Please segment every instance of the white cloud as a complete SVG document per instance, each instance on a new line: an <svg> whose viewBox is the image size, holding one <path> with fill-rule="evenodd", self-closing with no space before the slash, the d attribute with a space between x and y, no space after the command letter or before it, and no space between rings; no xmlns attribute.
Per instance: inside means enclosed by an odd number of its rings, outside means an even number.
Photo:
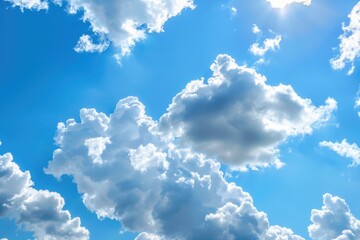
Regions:
<svg viewBox="0 0 360 240"><path fill-rule="evenodd" d="M318 107L314 106L309 99L304 99L298 96L291 86L285 85L271 86L266 84L266 78L258 73L253 69L245 66L238 66L233 58L227 55L219 55L212 66L213 76L206 82L202 80L191 81L180 93L175 96L166 113L161 117L159 129L162 133L175 140L181 145L191 147L196 151L204 153L208 156L225 162L242 169L250 168L255 169L272 165L279 167L283 165L278 158L278 146L292 136L300 136L312 133L314 127L319 126L330 119L331 114L336 108L336 101L332 99L326 100L326 105Z"/></svg>
<svg viewBox="0 0 360 240"><path fill-rule="evenodd" d="M234 16L237 15L237 8L233 7L231 7L230 10L231 10L231 14Z"/></svg>
<svg viewBox="0 0 360 240"><path fill-rule="evenodd" d="M48 8L48 1L46 0L4 0L7 2L11 3L13 7L19 7L23 12L25 8L26 9L37 10L37 11L42 10L47 10Z"/></svg>
<svg viewBox="0 0 360 240"><path fill-rule="evenodd" d="M91 25L91 29L93 33L92 37L86 34L82 35L74 49L78 52L104 52L111 42L115 48L119 49L115 57L119 60L123 57L129 54L137 42L144 40L149 33L158 33L163 31L164 24L171 18L180 14L184 9L188 8L193 9L194 5L193 0L109 0L105 1L91 0L63 0L66 4L69 13L74 14L81 13L83 21L87 22ZM49 1L45 0L5 0L10 2L15 6L19 6L22 10L25 8L39 10L48 8ZM60 0L53 1L58 5L62 5ZM97 39L98 44L95 44L93 38Z"/></svg>
<svg viewBox="0 0 360 240"><path fill-rule="evenodd" d="M254 23L252 27L252 31L254 34L258 34L262 32L260 28L255 24Z"/></svg>
<svg viewBox="0 0 360 240"><path fill-rule="evenodd" d="M280 44L282 37L279 35L278 35L273 38L268 38L264 40L262 45L261 47L259 43L255 43L251 45L249 50L253 55L262 57L263 56L270 50L275 51L276 49L280 49ZM253 32L256 31L258 31L259 30L253 27Z"/></svg>
<svg viewBox="0 0 360 240"><path fill-rule="evenodd" d="M302 240L303 238L296 235L294 233L291 229L286 228L275 225L276 226L272 226L267 230L266 239L269 240Z"/></svg>
<svg viewBox="0 0 360 240"><path fill-rule="evenodd" d="M301 237L293 234L292 230L286 228L282 228L278 226L269 226L266 214L255 209L252 203L244 202L238 206L229 202L224 206L218 209L215 213L211 213L206 216L206 220L211 230L208 234L209 237L204 239L257 239L276 240L280 239L295 240L305 240ZM248 224L252 222L256 222L256 224Z"/></svg>
<svg viewBox="0 0 360 240"><path fill-rule="evenodd" d="M125 0L110 0L106 1L88 0L67 0L69 7L69 12L73 14L80 12L83 14L83 20L89 22L94 33L99 36L108 39L121 51L117 55L118 59L129 54L132 48L138 42L146 38L146 33L161 32L166 21L171 18L179 14L184 8L194 8L193 0L134 0L130 2Z"/></svg>
<svg viewBox="0 0 360 240"><path fill-rule="evenodd" d="M119 101L114 112L109 116L98 112L94 109L81 109L80 114L80 122L71 119L64 123L59 123L56 140L59 147L53 154L53 160L49 162L46 172L58 178L64 175L72 176L87 208L95 213L101 218L105 217L121 222L124 229L141 233L135 239L180 239L239 239L243 236L249 236L249 239L277 239L269 236L287 236L289 231L274 231L270 225L266 214L255 209L251 196L233 183L229 183L225 180L219 163L207 158L203 155L194 153L188 149L181 149L170 142L165 142L151 130L157 128L157 123L145 114L145 108L134 96ZM108 138L112 143L106 145L101 154L103 164L96 164L88 153L89 149L84 143L88 139L100 139ZM233 238L222 238L229 235Z"/></svg>
<svg viewBox="0 0 360 240"><path fill-rule="evenodd" d="M82 35L79 40L77 44L74 49L77 52L89 52L93 53L94 52L98 52L100 53L104 51L108 48L109 44L106 40L104 40L97 44L94 44L90 36L88 35Z"/></svg>
<svg viewBox="0 0 360 240"><path fill-rule="evenodd" d="M331 239L336 240L353 240L360 239L360 221L355 218L350 211L349 207L344 200L340 198L327 193L323 197L323 205L321 210L313 209L311 213L311 218L312 224L308 228L309 233L311 238L315 240L327 240Z"/></svg>
<svg viewBox="0 0 360 240"><path fill-rule="evenodd" d="M360 91L359 93L358 91L357 96L355 100L354 108L357 110L359 110L360 106ZM360 118L360 111L358 111L358 115Z"/></svg>
<svg viewBox="0 0 360 240"><path fill-rule="evenodd" d="M344 157L352 159L352 163L350 166L354 167L360 165L360 148L355 143L351 144L348 143L346 139L343 139L341 143L337 142L324 141L320 142L320 146L325 147L327 147L341 156Z"/></svg>
<svg viewBox="0 0 360 240"><path fill-rule="evenodd" d="M307 6L311 5L311 0L267 0L267 2L269 2L273 8L283 8L287 6L288 5L295 3L301 3Z"/></svg>
<svg viewBox="0 0 360 240"><path fill-rule="evenodd" d="M357 98L355 102L355 106L356 108L360 107L360 97L357 97Z"/></svg>
<svg viewBox="0 0 360 240"><path fill-rule="evenodd" d="M339 53L336 57L331 59L330 62L333 69L338 70L343 69L347 64L351 65L350 69L347 74L351 75L354 71L355 67L354 62L360 55L360 2L358 2L353 8L351 12L348 16L350 20L350 24L346 26L343 22L342 28L343 30L343 34L339 36L340 43L339 46Z"/></svg>
<svg viewBox="0 0 360 240"><path fill-rule="evenodd" d="M149 144L145 146L141 145L136 149L130 149L129 152L129 156L131 164L135 170L139 170L139 171L143 172L147 171L148 168L153 167L160 167L167 171L169 164L166 159L167 155L168 154L158 151L158 149L153 144L149 143Z"/></svg>
<svg viewBox="0 0 360 240"><path fill-rule="evenodd" d="M153 234L151 234L144 232L140 233L135 239L136 240L161 240L160 236Z"/></svg>
<svg viewBox="0 0 360 240"><path fill-rule="evenodd" d="M102 138L104 137L100 137L96 138L90 138L85 140L84 144L87 148L88 146L88 156L92 158L94 163L97 163L102 164L103 162L101 158L101 156L103 152L106 148L106 145L111 143L111 142L108 137Z"/></svg>
<svg viewBox="0 0 360 240"><path fill-rule="evenodd" d="M8 217L16 221L17 225L27 231L33 232L36 239L53 240L74 240L89 239L89 233L87 229L80 226L80 218L71 218L69 211L63 210L64 204L64 199L57 193L44 190L37 190L33 188L33 181L32 183L29 171L22 172L17 164L13 162L12 154L8 153L4 155L0 155L0 217Z"/></svg>

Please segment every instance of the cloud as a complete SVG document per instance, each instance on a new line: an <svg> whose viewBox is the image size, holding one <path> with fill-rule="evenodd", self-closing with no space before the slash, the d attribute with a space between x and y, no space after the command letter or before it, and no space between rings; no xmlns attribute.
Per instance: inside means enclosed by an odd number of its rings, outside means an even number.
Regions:
<svg viewBox="0 0 360 240"><path fill-rule="evenodd" d="M287 6L288 5L295 3L301 3L307 6L309 6L311 4L311 0L267 0L267 2L269 2L273 8L283 8Z"/></svg>
<svg viewBox="0 0 360 240"><path fill-rule="evenodd" d="M337 107L336 101L330 98L326 100L326 105L315 107L310 100L299 97L290 85L269 86L266 82L266 78L258 73L253 69L245 66L238 66L233 58L227 55L219 55L211 68L214 75L206 81L200 80L191 81L180 93L175 96L167 111L161 118L159 124L159 131L183 146L192 147L194 151L204 153L209 157L217 159L243 170L248 168L255 169L272 165L280 168L283 164L278 157L278 146L290 137L311 134L314 127L318 127L328 121L332 113Z"/></svg>
<svg viewBox="0 0 360 240"><path fill-rule="evenodd" d="M41 10L47 10L48 8L48 1L46 0L3 0L10 3L11 3L13 7L18 7L22 10L20 11L24 11L24 9L28 9L40 11Z"/></svg>
<svg viewBox="0 0 360 240"><path fill-rule="evenodd" d="M77 44L74 49L77 52L91 52L91 53L95 52L99 52L100 53L104 51L108 48L109 44L106 40L104 40L97 44L93 43L93 41L89 35L82 35L79 40Z"/></svg>
<svg viewBox="0 0 360 240"><path fill-rule="evenodd" d="M358 109L358 115L360 118L360 110L359 112L360 104L360 91L358 91L355 101L354 107L357 111Z"/></svg>
<svg viewBox="0 0 360 240"><path fill-rule="evenodd" d="M278 35L273 38L268 38L263 41L263 46L261 46L257 43L254 43L254 44L250 46L250 52L255 55L258 56L263 56L270 50L275 51L275 50L280 48L281 37L282 36Z"/></svg>
<svg viewBox="0 0 360 240"><path fill-rule="evenodd" d="M130 1L124 0L109 0L105 1L91 0L63 0L70 14L74 14L81 13L83 21L90 24L93 35L91 36L86 34L82 35L74 49L78 52L104 52L111 42L118 52L115 56L118 60L129 54L137 42L144 40L149 33L158 33L163 31L164 24L171 18L180 14L184 9L188 8L193 9L194 5L193 0L134 0ZM23 10L24 8L37 10L48 9L49 2L45 0L6 0L14 5L12 6L18 6ZM60 0L54 2L60 5L62 5ZM94 37L98 43L94 45Z"/></svg>
<svg viewBox="0 0 360 240"><path fill-rule="evenodd" d="M353 8L351 12L348 16L350 20L350 24L346 26L343 22L342 28L343 34L339 36L340 43L339 46L339 54L335 57L330 60L330 63L333 69L338 70L345 68L346 65L349 64L351 65L350 69L347 74L350 75L354 72L355 67L354 62L360 55L360 2L358 2Z"/></svg>
<svg viewBox="0 0 360 240"><path fill-rule="evenodd" d="M269 51L275 51L276 49L280 49L280 43L282 39L281 35L277 35L273 38L266 38L263 42L261 47L259 43L255 43L250 46L249 50L253 55L262 57ZM252 28L252 32L255 34L259 34L262 32L260 28L256 25L254 24Z"/></svg>
<svg viewBox="0 0 360 240"><path fill-rule="evenodd" d="M252 32L258 36L258 38L257 42L251 45L249 49L250 53L256 56L260 57L260 59L256 61L256 64L263 64L268 62L265 59L265 55L270 51L274 51L278 49L280 49L280 43L282 39L281 35L276 35L273 31L269 30L269 32L275 37L269 38L265 38L262 43L259 43L259 39L262 38L262 30L255 24L253 24L252 28Z"/></svg>
<svg viewBox="0 0 360 240"><path fill-rule="evenodd" d="M154 132L158 123L146 115L144 105L135 97L129 97L119 101L113 113L108 116L93 109L81 109L80 114L80 122L70 119L65 123L59 123L56 139L59 149L55 150L52 158L44 172L59 178L64 175L72 176L85 205L89 210L96 213L99 218L108 218L121 222L123 229L140 233L135 239L139 240L178 239L243 239L242 236L249 236L249 239L279 239L283 236L287 236L292 232L281 227L277 232L270 224L266 214L255 208L251 196L233 183L227 182L218 162L185 148L180 148L170 141L166 141ZM96 157L101 158L101 164L95 161L90 149L93 145L99 146ZM292 239L303 239L299 237Z"/></svg>
<svg viewBox="0 0 360 240"><path fill-rule="evenodd" d="M237 15L237 8L233 7L231 7L230 10L232 15L235 16Z"/></svg>
<svg viewBox="0 0 360 240"><path fill-rule="evenodd" d="M327 240L331 239L338 240L353 240L360 239L360 221L355 218L350 211L349 207L344 200L336 196L326 193L323 197L323 205L321 210L313 209L311 213L311 217L312 225L309 226L308 229L310 237L315 240Z"/></svg>
<svg viewBox="0 0 360 240"><path fill-rule="evenodd" d="M348 143L346 139L343 139L341 143L337 142L324 141L320 142L320 146L329 148L330 149L340 155L340 156L352 159L352 164L349 166L355 167L359 165L360 165L360 148L355 143L351 144Z"/></svg>
<svg viewBox="0 0 360 240"><path fill-rule="evenodd" d="M252 32L255 34L257 34L262 33L261 29L255 24L253 24L252 28Z"/></svg>
<svg viewBox="0 0 360 240"><path fill-rule="evenodd" d="M57 193L44 190L37 190L33 188L33 181L32 183L29 171L22 172L17 164L13 162L12 154L8 153L4 155L0 155L0 217L7 217L16 221L17 225L27 231L33 232L36 239L53 240L74 240L89 239L89 233L87 229L81 226L80 218L71 218L70 213L63 209L65 203L63 198Z"/></svg>
<svg viewBox="0 0 360 240"><path fill-rule="evenodd" d="M69 12L73 14L80 12L83 14L83 20L89 22L94 33L102 38L111 41L115 47L120 49L117 59L129 54L132 48L138 42L146 38L147 33L157 32L162 32L165 22L169 19L179 14L184 8L194 8L193 0L161 0L157 1L147 0L134 0L130 2L123 0L119 1L115 0L104 1L100 2L95 0L67 0L69 7Z"/></svg>
<svg viewBox="0 0 360 240"><path fill-rule="evenodd" d="M140 233L135 239L136 240L161 240L160 236L153 234L151 234L144 232Z"/></svg>

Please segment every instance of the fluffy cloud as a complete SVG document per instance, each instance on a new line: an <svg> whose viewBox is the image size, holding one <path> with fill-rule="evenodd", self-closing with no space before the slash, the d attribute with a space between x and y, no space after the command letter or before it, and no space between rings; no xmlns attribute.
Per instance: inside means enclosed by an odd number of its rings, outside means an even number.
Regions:
<svg viewBox="0 0 360 240"><path fill-rule="evenodd" d="M83 21L88 22L91 26L93 33L92 37L85 34L81 36L75 48L76 52L102 52L108 48L110 42L119 50L115 57L119 60L123 57L129 54L137 42L145 39L148 33L158 33L163 31L164 24L171 18L181 13L183 9L189 8L194 9L193 0L109 0L105 1L91 0L62 0L66 3L69 14L74 14L78 13L82 14ZM39 10L48 8L49 1L45 0L5 0L21 8L34 9ZM55 0L54 2L61 6L61 0ZM92 39L95 38L97 43Z"/></svg>
<svg viewBox="0 0 360 240"><path fill-rule="evenodd" d="M295 3L301 3L307 6L309 6L311 4L311 0L267 0L271 5L274 8L283 8L290 4Z"/></svg>
<svg viewBox="0 0 360 240"><path fill-rule="evenodd" d="M191 82L178 94L174 98L166 113L160 119L159 128L161 133L175 140L178 144L191 147L196 151L204 153L210 157L218 159L242 169L264 167L271 165L281 167L283 163L278 158L278 146L292 136L304 135L312 133L314 127L318 126L329 120L331 114L336 107L336 101L328 98L325 106L315 107L309 99L304 99L298 96L291 86L285 85L271 86L266 84L266 78L258 73L253 69L245 66L238 66L232 58L226 55L219 55L212 66L213 76L206 82L202 80L196 80Z"/></svg>
<svg viewBox="0 0 360 240"><path fill-rule="evenodd" d="M348 72L349 75L353 73L354 69L355 69L354 62L360 55L360 1L354 7L349 15L350 22L347 26L343 23L342 30L343 28L343 34L339 38L340 42L339 49L339 53L336 57L331 59L330 61L332 68L336 70L343 69L347 64L351 64L351 68Z"/></svg>
<svg viewBox="0 0 360 240"><path fill-rule="evenodd" d="M183 239L242 239L247 236L251 239L282 239L292 234L291 230L283 228L270 226L266 213L257 210L254 206L251 196L233 183L227 182L218 162L208 159L204 155L195 153L188 149L176 147L172 142L166 142L152 130L157 129L157 123L146 115L144 106L134 97L129 97L119 101L114 112L109 116L98 112L94 109L81 109L80 114L80 122L71 119L64 123L59 123L56 140L59 147L54 153L45 172L59 178L64 175L72 176L87 208L95 213L101 218L109 218L121 222L124 229L142 233L137 236L136 240ZM97 152L101 162L95 160L91 150L92 146L96 146ZM303 239L297 236L293 237L297 240Z"/></svg>
<svg viewBox="0 0 360 240"><path fill-rule="evenodd" d="M39 11L40 10L47 10L48 8L48 1L46 0L4 0L7 2L11 3L13 7L18 7L22 10L20 11L24 11L24 9L30 9Z"/></svg>
<svg viewBox="0 0 360 240"><path fill-rule="evenodd" d="M80 11L83 15L83 20L89 22L94 33L102 39L107 39L113 43L113 45L121 50L117 56L118 59L130 53L132 47L139 41L145 39L147 33L157 32L161 32L166 21L171 18L177 15L184 9L194 7L192 0L160 0L156 1L150 0L134 0L130 2L125 0L113 0L100 2L95 0L67 0L69 7L69 12L74 14ZM90 46L87 44L83 44L84 40L80 39L78 45L78 51L96 51L92 48L82 48L82 46ZM91 41L91 39L87 39L86 43Z"/></svg>
<svg viewBox="0 0 360 240"><path fill-rule="evenodd" d="M80 218L71 218L69 211L63 210L64 200L58 193L34 189L29 172L22 172L17 164L13 162L12 155L8 153L0 156L0 217L8 217L15 220L18 225L25 230L33 232L36 239L53 240L89 239L89 234L88 230L80 226Z"/></svg>
<svg viewBox="0 0 360 240"><path fill-rule="evenodd" d="M321 210L313 209L311 213L311 218L312 224L308 228L309 233L312 239L317 240L327 240L331 239L338 240L353 240L360 239L360 221L355 218L350 211L349 207L344 200L340 198L327 193L323 197L323 206Z"/></svg>
<svg viewBox="0 0 360 240"><path fill-rule="evenodd" d="M350 166L354 167L360 165L360 148L355 143L351 144L348 143L346 139L343 139L342 142L336 142L324 141L320 142L320 146L329 148L330 149L335 152L341 156L346 157L352 159L352 163Z"/></svg>

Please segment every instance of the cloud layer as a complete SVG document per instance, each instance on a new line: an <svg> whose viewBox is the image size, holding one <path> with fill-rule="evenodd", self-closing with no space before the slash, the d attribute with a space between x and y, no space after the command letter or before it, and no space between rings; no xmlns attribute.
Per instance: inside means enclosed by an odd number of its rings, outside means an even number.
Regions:
<svg viewBox="0 0 360 240"><path fill-rule="evenodd" d="M351 144L348 143L346 139L343 139L342 142L336 142L324 141L320 142L320 146L329 148L330 149L340 155L340 156L349 158L352 160L352 164L350 166L354 167L360 165L360 148L355 143Z"/></svg>
<svg viewBox="0 0 360 240"><path fill-rule="evenodd" d="M253 69L245 66L238 66L233 58L227 55L219 55L212 66L213 76L206 82L202 80L191 81L180 93L175 96L166 113L160 119L159 128L162 135L166 135L181 145L191 147L196 151L203 153L210 157L218 159L240 169L265 167L271 164L281 168L282 164L278 157L278 145L286 141L289 137L303 135L312 133L314 127L318 126L329 120L331 114L336 108L336 101L330 98L326 100L326 105L315 107L309 99L304 99L298 96L291 86L285 85L271 86L266 83L266 78L258 73Z"/></svg>
<svg viewBox="0 0 360 240"><path fill-rule="evenodd" d="M44 190L34 190L29 171L22 172L17 164L13 162L12 154L8 153L4 155L0 155L0 217L7 217L16 221L17 225L27 231L33 232L36 239L51 240L82 240L89 239L89 233L87 229L80 226L80 218L71 218L70 213L63 209L64 203L64 199L57 193Z"/></svg>
<svg viewBox="0 0 360 240"><path fill-rule="evenodd" d="M340 43L339 46L339 54L335 57L330 60L331 65L333 69L337 70L342 69L348 64L352 65L348 73L349 75L352 74L355 68L354 62L360 55L360 2L358 2L353 8L351 12L348 16L350 20L349 25L346 26L343 22L342 30L343 28L343 34L339 36Z"/></svg>
<svg viewBox="0 0 360 240"><path fill-rule="evenodd" d="M267 0L271 5L274 8L283 8L287 6L288 5L295 3L301 3L307 6L309 6L311 4L311 0Z"/></svg>
<svg viewBox="0 0 360 240"><path fill-rule="evenodd" d="M336 240L353 240L360 239L360 221L355 218L350 211L349 207L344 200L340 198L327 193L323 197L323 206L321 210L313 209L311 213L311 217L312 225L309 226L308 230L311 238L315 240L327 240L331 239Z"/></svg>
<svg viewBox="0 0 360 240"><path fill-rule="evenodd" d="M163 31L164 24L171 18L181 13L183 9L190 8L194 8L193 0L134 0L130 1L124 0L109 0L105 1L91 0L54 0L58 5L65 4L70 14L81 13L83 21L88 22L91 26L92 36L85 34L81 36L75 48L76 52L103 52L111 43L119 50L115 57L119 60L124 56L128 55L137 42L145 39L147 34L155 32L158 33ZM49 2L46 0L5 0L22 9L36 9L34 10L48 9Z"/></svg>
<svg viewBox="0 0 360 240"><path fill-rule="evenodd" d="M95 213L101 218L105 217L121 222L124 229L139 232L138 240L151 239L240 239L277 239L276 237L287 236L297 240L303 239L294 234L288 229L270 225L266 214L255 209L251 196L233 183L226 181L218 163L186 148L177 148L174 144L162 141L161 137L150 131L156 127L156 123L145 113L144 106L134 97L129 97L119 101L114 112L109 116L98 112L94 109L82 109L80 113L80 122L71 119L64 123L60 123L58 127L57 142L60 148L54 152L53 158L45 172L59 178L63 175L72 176L87 208Z"/></svg>

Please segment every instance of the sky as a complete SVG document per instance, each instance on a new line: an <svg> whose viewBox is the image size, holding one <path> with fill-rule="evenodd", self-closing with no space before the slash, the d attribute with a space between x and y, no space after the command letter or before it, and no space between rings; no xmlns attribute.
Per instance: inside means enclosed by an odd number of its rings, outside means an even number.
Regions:
<svg viewBox="0 0 360 240"><path fill-rule="evenodd" d="M0 0L0 240L25 239L50 240L57 239L125 239L148 240L178 239L301 240L353 240L360 239L360 105L359 76L360 38L360 2L353 0L132 0Z"/></svg>

